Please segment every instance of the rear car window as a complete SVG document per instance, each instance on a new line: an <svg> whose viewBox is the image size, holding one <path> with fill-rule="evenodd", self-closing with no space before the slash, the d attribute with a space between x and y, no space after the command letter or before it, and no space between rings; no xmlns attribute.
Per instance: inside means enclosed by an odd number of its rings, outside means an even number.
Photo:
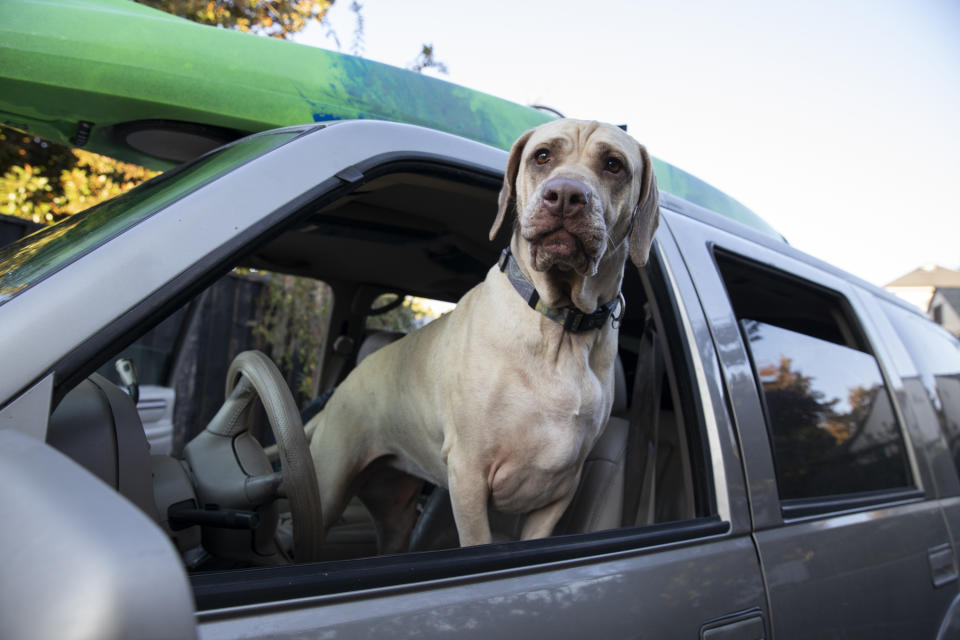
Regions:
<svg viewBox="0 0 960 640"><path fill-rule="evenodd" d="M840 294L781 272L720 252L716 256L750 359L763 405L773 456L779 495L785 507L812 500L823 501L846 496L889 491L913 487L907 453L896 411L877 359L873 355L851 308Z"/></svg>

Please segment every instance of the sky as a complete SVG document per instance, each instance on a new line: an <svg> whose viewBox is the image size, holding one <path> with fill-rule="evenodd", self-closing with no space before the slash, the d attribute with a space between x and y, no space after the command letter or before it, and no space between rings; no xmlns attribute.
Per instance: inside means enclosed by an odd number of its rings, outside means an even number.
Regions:
<svg viewBox="0 0 960 640"><path fill-rule="evenodd" d="M549 105L568 116L623 124L655 156L686 170L731 195L763 217L794 246L880 286L928 263L960 270L960 0L808 0L804 2L666 0L625 2L556 0L463 2L454 0L364 0L362 56L397 66L408 66L427 42L450 72L437 77L520 103ZM345 52L352 53L355 18L348 0L337 0L327 17ZM298 42L336 49L324 26L309 26Z"/></svg>

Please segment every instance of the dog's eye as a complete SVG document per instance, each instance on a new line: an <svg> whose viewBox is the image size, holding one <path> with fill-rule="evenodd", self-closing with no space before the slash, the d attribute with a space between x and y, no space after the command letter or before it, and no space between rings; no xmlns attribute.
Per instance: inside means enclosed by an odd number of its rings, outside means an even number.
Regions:
<svg viewBox="0 0 960 640"><path fill-rule="evenodd" d="M623 167L622 161L616 158L612 157L607 159L605 165L605 169L610 172L615 174L620 172Z"/></svg>
<svg viewBox="0 0 960 640"><path fill-rule="evenodd" d="M547 163L550 159L550 155L549 151L545 149L541 149L536 152L534 156L535 160L538 165L542 165Z"/></svg>

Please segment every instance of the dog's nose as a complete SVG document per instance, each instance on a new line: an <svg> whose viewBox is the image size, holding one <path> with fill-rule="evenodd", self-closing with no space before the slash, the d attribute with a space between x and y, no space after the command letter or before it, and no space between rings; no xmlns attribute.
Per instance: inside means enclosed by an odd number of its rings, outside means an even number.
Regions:
<svg viewBox="0 0 960 640"><path fill-rule="evenodd" d="M568 217L581 214L589 203L589 191L584 183L568 178L552 178L543 185L542 198L543 208L552 215L556 217Z"/></svg>

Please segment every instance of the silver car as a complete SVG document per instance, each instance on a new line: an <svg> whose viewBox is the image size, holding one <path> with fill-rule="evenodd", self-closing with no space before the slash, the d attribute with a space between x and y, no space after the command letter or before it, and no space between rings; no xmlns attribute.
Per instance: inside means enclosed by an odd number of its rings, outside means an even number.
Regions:
<svg viewBox="0 0 960 640"><path fill-rule="evenodd" d="M372 524L357 504L315 545L316 505L297 497L310 474L277 462L278 415L297 428L375 342L394 338L375 328L372 320L407 296L454 302L494 264L508 232L487 241L507 153L449 134L398 123L346 121L276 130L245 138L162 175L137 189L0 250L0 507L6 518L0 538L10 552L0 580L0 637L9 638L509 638L960 638L956 544L960 531L960 352L957 340L884 292L793 249L762 223L745 224L668 193L662 194L662 221L647 268L626 268L615 409L588 462L575 500L550 539L516 541L517 519L494 513L495 543L459 549L444 489L425 490L409 553L378 557ZM269 278L325 283L320 342L290 358L257 328ZM285 402L229 431L218 416L235 356L249 350Z"/></svg>

